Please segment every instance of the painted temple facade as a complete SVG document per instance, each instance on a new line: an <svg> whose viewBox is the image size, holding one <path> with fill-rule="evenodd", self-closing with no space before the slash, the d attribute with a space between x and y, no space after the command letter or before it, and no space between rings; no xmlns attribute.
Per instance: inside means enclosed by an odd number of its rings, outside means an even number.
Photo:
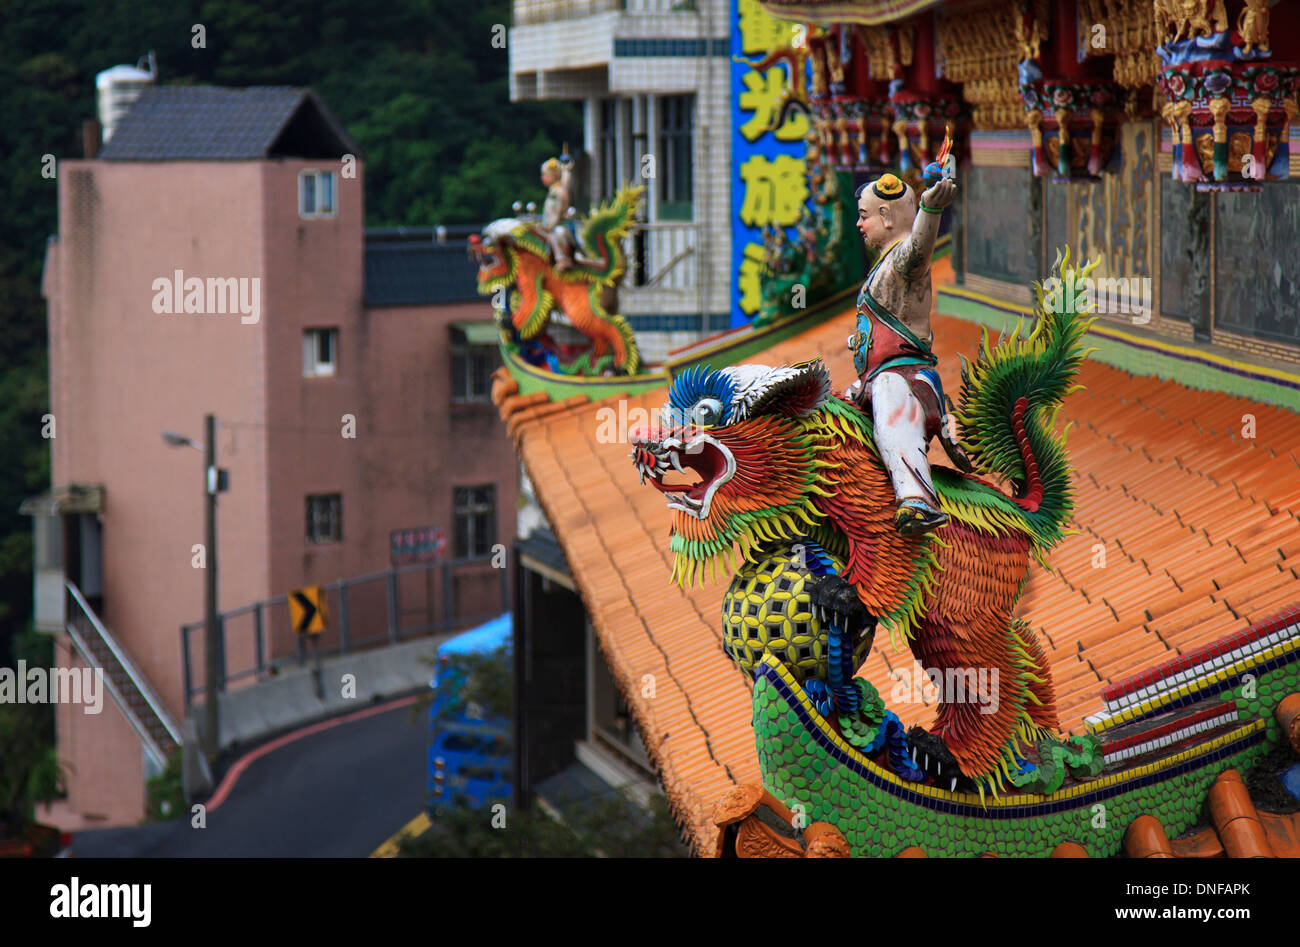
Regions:
<svg viewBox="0 0 1300 947"><path fill-rule="evenodd" d="M801 23L811 65L808 98L817 140L839 166L861 171L891 168L906 176L932 158L946 124L954 127L962 188L954 238L955 295L971 306L1029 303L1027 284L1049 272L1057 249L1068 243L1087 259L1100 256L1098 307L1103 322L1148 338L1296 363L1300 356L1300 258L1285 251L1300 239L1300 158L1296 150L1300 10L1289 4L1067 0L876 3L770 2L762 5L773 16Z"/></svg>

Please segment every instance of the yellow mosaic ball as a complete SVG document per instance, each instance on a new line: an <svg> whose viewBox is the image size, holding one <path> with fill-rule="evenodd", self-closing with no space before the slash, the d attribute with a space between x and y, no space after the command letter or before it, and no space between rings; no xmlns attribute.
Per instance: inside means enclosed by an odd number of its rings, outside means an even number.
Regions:
<svg viewBox="0 0 1300 947"><path fill-rule="evenodd" d="M769 548L757 562L746 562L733 578L723 600L723 651L747 674L752 675L764 654L771 654L783 663L800 683L809 678L827 679L826 631L812 612L808 593L818 577L805 564L813 556L801 553L789 543ZM861 635L854 643L855 668L865 660L871 645L871 635ZM843 563L832 557L836 570L842 569Z"/></svg>

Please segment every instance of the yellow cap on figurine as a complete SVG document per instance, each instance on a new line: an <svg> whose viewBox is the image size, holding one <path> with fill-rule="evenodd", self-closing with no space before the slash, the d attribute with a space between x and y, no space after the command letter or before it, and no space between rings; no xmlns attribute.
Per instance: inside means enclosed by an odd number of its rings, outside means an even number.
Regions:
<svg viewBox="0 0 1300 947"><path fill-rule="evenodd" d="M873 193L878 197L885 200L893 200L902 196L906 189L905 183L892 173L887 173L877 180L872 187Z"/></svg>

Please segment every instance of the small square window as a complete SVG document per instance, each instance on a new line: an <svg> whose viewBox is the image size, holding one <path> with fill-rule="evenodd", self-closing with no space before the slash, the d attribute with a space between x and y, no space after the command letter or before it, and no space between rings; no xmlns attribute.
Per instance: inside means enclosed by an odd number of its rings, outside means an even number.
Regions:
<svg viewBox="0 0 1300 947"><path fill-rule="evenodd" d="M451 361L452 403L490 403L491 374L500 364L499 346L473 343L466 338L464 330L452 327Z"/></svg>
<svg viewBox="0 0 1300 947"><path fill-rule="evenodd" d="M496 535L495 487L491 485L472 487L456 487L454 493L455 553L456 558L486 557L491 554Z"/></svg>
<svg viewBox="0 0 1300 947"><path fill-rule="evenodd" d="M306 540L311 543L333 543L340 542L342 537L341 522L341 494L310 495L306 496Z"/></svg>
<svg viewBox="0 0 1300 947"><path fill-rule="evenodd" d="M305 329L303 337L303 377L333 377L337 370L337 350L338 330L333 328Z"/></svg>
<svg viewBox="0 0 1300 947"><path fill-rule="evenodd" d="M335 216L335 173L331 171L307 170L299 173L299 211L301 219L309 219L331 217Z"/></svg>

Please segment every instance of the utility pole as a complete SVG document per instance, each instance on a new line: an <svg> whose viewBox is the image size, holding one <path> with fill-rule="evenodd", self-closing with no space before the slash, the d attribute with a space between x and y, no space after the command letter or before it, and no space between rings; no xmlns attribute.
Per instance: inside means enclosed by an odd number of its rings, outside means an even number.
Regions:
<svg viewBox="0 0 1300 947"><path fill-rule="evenodd" d="M204 471L205 501L206 584L205 593L205 698L204 741L206 754L212 759L217 755L219 743L219 716L218 699L220 648L217 602L217 559L216 514L220 475L216 462L215 423L214 415L208 413L205 417L205 464Z"/></svg>
<svg viewBox="0 0 1300 947"><path fill-rule="evenodd" d="M205 654L204 717L200 740L204 753L214 759L219 748L219 690L224 687L224 649L217 607L217 552L216 519L217 494L229 489L228 472L217 467L215 430L216 424L214 414L205 414L204 444L170 430L162 430L162 439L169 447L191 447L204 453L205 536L204 555L205 589ZM187 647L185 658L188 678L189 656Z"/></svg>

